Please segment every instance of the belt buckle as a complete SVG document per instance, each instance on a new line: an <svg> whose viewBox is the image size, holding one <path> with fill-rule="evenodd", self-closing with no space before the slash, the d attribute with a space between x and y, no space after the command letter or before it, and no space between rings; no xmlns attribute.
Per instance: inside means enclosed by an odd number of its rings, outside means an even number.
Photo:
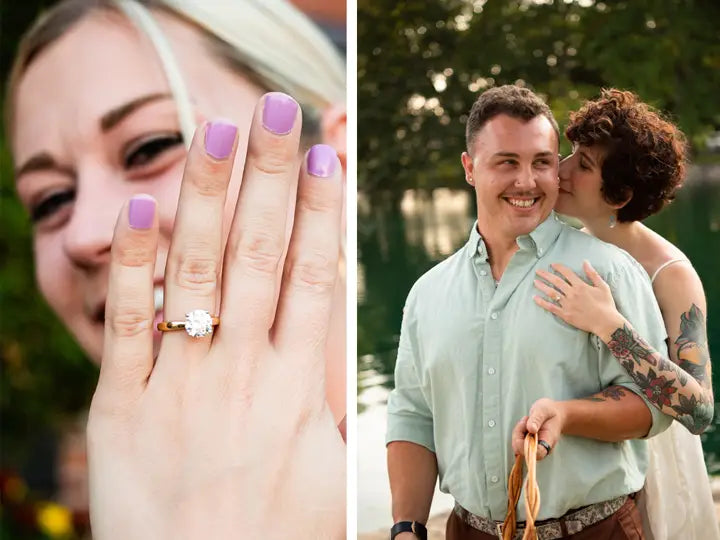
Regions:
<svg viewBox="0 0 720 540"><path fill-rule="evenodd" d="M504 523L496 523L496 533L499 540L503 540L503 529Z"/></svg>

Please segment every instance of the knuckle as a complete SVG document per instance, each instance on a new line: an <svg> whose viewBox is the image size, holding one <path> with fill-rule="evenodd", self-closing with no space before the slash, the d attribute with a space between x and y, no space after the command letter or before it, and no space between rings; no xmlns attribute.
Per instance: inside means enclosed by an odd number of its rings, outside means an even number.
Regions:
<svg viewBox="0 0 720 540"><path fill-rule="evenodd" d="M112 331L117 337L134 337L152 329L153 315L148 312L147 309L143 309L130 307L124 307L111 312L105 324L109 324Z"/></svg>
<svg viewBox="0 0 720 540"><path fill-rule="evenodd" d="M296 158L296 153L288 143L286 139L275 137L270 137L263 142L262 149L255 145L251 145L248 151L248 161L252 168L265 175L273 175L285 174L289 172L295 164Z"/></svg>
<svg viewBox="0 0 720 540"><path fill-rule="evenodd" d="M341 203L341 197L336 195L328 190L328 185L318 182L311 186L305 185L298 200L298 209L302 211L313 212L327 212L332 211L339 207Z"/></svg>
<svg viewBox="0 0 720 540"><path fill-rule="evenodd" d="M284 241L281 236L264 233L253 233L245 232L241 234L237 244L232 251L236 260L240 263L255 271L263 273L277 273L284 248Z"/></svg>
<svg viewBox="0 0 720 540"><path fill-rule="evenodd" d="M174 281L179 287L190 291L214 293L218 280L219 265L217 260L213 258L204 258L189 254L181 256L177 264L174 274Z"/></svg>
<svg viewBox="0 0 720 540"><path fill-rule="evenodd" d="M201 160L201 163L196 170L190 172L189 179L191 184L196 192L201 195L211 197L224 196L229 179L228 165L225 163L214 161L211 158L207 157Z"/></svg>
<svg viewBox="0 0 720 540"><path fill-rule="evenodd" d="M336 263L323 253L316 252L314 253L306 253L296 259L289 261L286 273L288 281L291 286L312 290L320 293L324 293L334 288L336 276Z"/></svg>
<svg viewBox="0 0 720 540"><path fill-rule="evenodd" d="M116 245L112 248L120 265L130 267L138 267L153 263L155 259L155 252L146 245L144 239L136 238L130 238L127 242L120 245Z"/></svg>

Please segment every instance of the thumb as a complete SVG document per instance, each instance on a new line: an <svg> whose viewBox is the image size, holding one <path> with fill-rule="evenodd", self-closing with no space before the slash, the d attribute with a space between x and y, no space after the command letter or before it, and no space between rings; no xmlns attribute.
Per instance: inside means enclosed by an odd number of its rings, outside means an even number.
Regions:
<svg viewBox="0 0 720 540"><path fill-rule="evenodd" d="M540 429L545 422L554 415L554 411L550 404L550 400L544 399L536 402L531 408L527 424L528 433L537 434Z"/></svg>

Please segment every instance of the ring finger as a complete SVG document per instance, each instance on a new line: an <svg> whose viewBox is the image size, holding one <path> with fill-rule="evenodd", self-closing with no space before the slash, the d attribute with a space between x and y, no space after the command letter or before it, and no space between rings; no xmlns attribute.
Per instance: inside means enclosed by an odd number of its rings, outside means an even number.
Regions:
<svg viewBox="0 0 720 540"><path fill-rule="evenodd" d="M560 301L564 295L560 292L554 288L547 285L543 282L539 280L535 280L534 283L535 287L546 295L547 297L556 302Z"/></svg>
<svg viewBox="0 0 720 540"><path fill-rule="evenodd" d="M207 123L196 131L187 159L165 274L164 320L169 321L184 321L186 313L196 310L205 310L212 316L216 315L216 299L222 261L222 244L223 212L236 149L237 127L226 121L216 121ZM198 355L207 352L210 346L210 336L189 338L185 330L165 333L158 359L159 369L179 369L178 355ZM169 368L162 367L163 358L169 358Z"/></svg>

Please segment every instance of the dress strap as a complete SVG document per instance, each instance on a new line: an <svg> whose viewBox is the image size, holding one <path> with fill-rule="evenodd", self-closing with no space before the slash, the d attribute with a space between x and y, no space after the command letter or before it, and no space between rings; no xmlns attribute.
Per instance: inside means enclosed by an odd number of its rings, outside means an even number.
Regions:
<svg viewBox="0 0 720 540"><path fill-rule="evenodd" d="M689 262L687 259L683 258L676 258L678 259L673 259L662 264L654 273L651 278L651 283L654 283L655 280L658 275L662 270L671 265L678 262Z"/></svg>

